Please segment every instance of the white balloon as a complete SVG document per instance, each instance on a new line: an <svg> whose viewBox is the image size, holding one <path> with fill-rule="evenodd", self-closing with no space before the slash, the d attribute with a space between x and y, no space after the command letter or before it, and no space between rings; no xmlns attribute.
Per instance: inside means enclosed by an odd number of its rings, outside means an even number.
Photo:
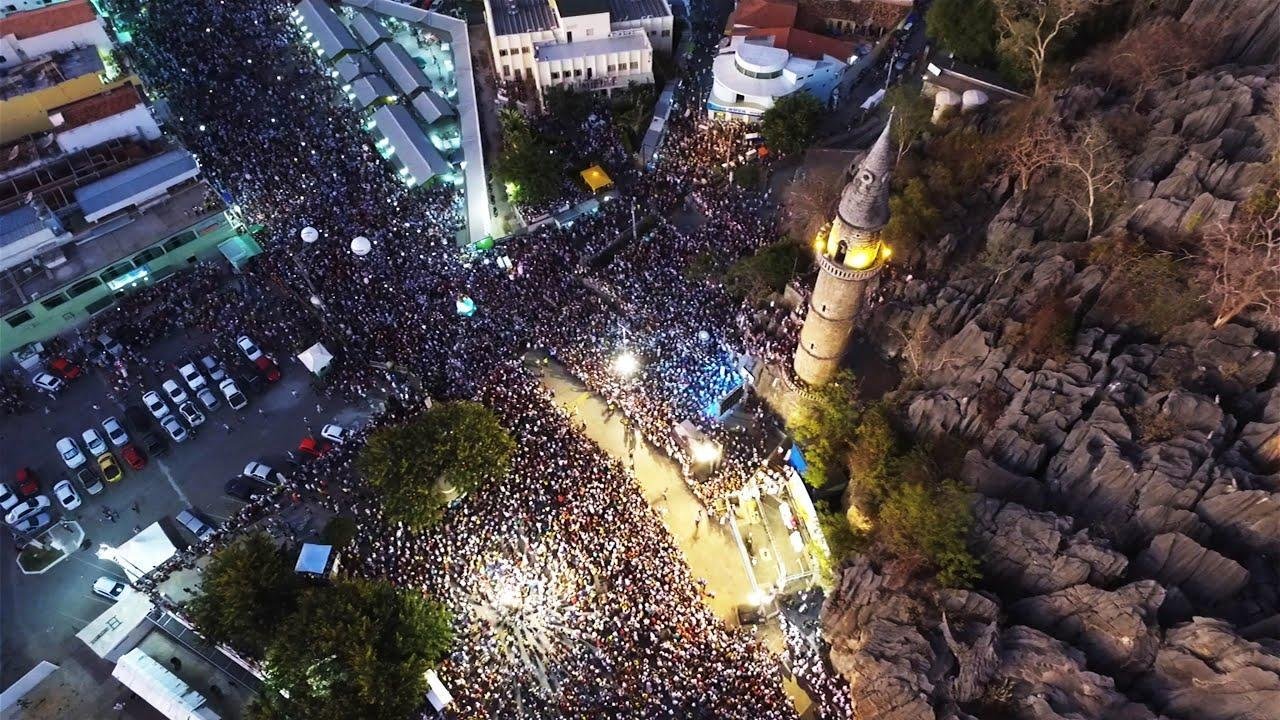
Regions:
<svg viewBox="0 0 1280 720"><path fill-rule="evenodd" d="M300 231L300 236L303 242L309 244L316 242L319 236L319 232L315 227L307 226Z"/></svg>
<svg viewBox="0 0 1280 720"><path fill-rule="evenodd" d="M351 251L358 256L364 256L370 253L372 248L370 240L363 236L356 236L351 242Z"/></svg>

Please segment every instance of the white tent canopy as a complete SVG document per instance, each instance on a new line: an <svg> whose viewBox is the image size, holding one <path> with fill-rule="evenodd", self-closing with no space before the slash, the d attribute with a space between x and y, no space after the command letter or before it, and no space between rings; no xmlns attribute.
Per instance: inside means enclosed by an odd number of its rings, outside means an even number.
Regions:
<svg viewBox="0 0 1280 720"><path fill-rule="evenodd" d="M428 692L427 697L429 702L435 710L439 711L451 704L453 700L452 696L448 690L443 684L434 670L427 670L426 677L428 684Z"/></svg>
<svg viewBox="0 0 1280 720"><path fill-rule="evenodd" d="M177 549L159 524L154 522L136 535L114 549L104 546L99 554L104 558L117 563L125 572L130 581L135 581L151 572L177 553Z"/></svg>
<svg viewBox="0 0 1280 720"><path fill-rule="evenodd" d="M306 543L302 547L295 565L295 572L319 575L325 575L332 552L332 546Z"/></svg>
<svg viewBox="0 0 1280 720"><path fill-rule="evenodd" d="M140 649L136 647L120 658L111 674L168 719L173 720L217 720L220 716L207 706L205 698L186 683Z"/></svg>
<svg viewBox="0 0 1280 720"><path fill-rule="evenodd" d="M298 354L298 358L308 370L317 375L321 374L332 362L333 356L322 343L317 343Z"/></svg>

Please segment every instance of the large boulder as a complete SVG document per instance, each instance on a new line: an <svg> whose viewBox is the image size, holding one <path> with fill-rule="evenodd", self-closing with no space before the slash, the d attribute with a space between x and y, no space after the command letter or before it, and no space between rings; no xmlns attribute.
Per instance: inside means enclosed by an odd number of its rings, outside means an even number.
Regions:
<svg viewBox="0 0 1280 720"><path fill-rule="evenodd" d="M1207 604L1222 602L1241 590L1249 580L1249 572L1234 560L1201 545L1194 540L1178 533L1167 533L1154 538L1149 545L1134 561L1134 573L1141 577L1153 578L1168 586L1177 586L1191 598Z"/></svg>
<svg viewBox="0 0 1280 720"><path fill-rule="evenodd" d="M1142 690L1163 713L1179 720L1277 720L1280 716L1280 657L1274 646L1270 648L1243 638L1225 621L1197 616L1190 622L1173 629L1168 633L1151 670L1141 681Z"/></svg>
<svg viewBox="0 0 1280 720"><path fill-rule="evenodd" d="M974 503L976 553L981 560L984 578L989 585L1028 595L1047 594L1083 583L1106 586L1123 575L1128 563L1126 558L1090 536L1086 531L1072 532L1072 519L1047 512L1035 512L1015 503L982 498Z"/></svg>
<svg viewBox="0 0 1280 720"><path fill-rule="evenodd" d="M1114 591L1107 591L1088 585L1077 585L1051 594L1024 599L1010 607L1010 613L1023 623L1044 631L1082 650L1092 666L1117 678L1129 678L1146 671L1154 660L1160 641L1156 622L1157 612L1165 596L1164 589L1154 581L1146 580L1126 585Z"/></svg>

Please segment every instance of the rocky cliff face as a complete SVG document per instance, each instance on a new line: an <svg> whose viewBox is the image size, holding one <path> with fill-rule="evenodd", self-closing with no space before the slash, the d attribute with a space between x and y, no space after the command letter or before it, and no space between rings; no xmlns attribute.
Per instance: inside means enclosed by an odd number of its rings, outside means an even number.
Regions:
<svg viewBox="0 0 1280 720"><path fill-rule="evenodd" d="M901 354L903 341L923 326L940 341L927 355L918 382L899 397L903 417L916 433L956 435L971 444L960 478L975 491L972 548L982 562L983 580L975 592L915 588L863 557L846 567L822 614L834 666L851 681L858 718L1274 719L1280 718L1280 371L1275 338L1243 324L1186 323L1157 336L1105 321L1097 307L1114 271L1088 262L1088 247L1071 210L1049 198L1008 197L988 229L988 236L1017 249L1002 272L973 269L905 283L878 313L885 326L879 335L887 355ZM1151 140L1128 164L1128 210L1113 223L1138 234L1184 231L1190 217L1229 217L1263 176L1276 116L1268 98L1280 90L1280 71L1273 67L1223 68L1157 91L1149 113ZM1075 332L1054 356L1030 362L1017 348L1035 314L1049 302L1061 302ZM1280 24L1279 3L1253 9L1273 27L1242 28L1237 55L1251 59ZM1069 99L1078 113L1089 111L1087 94ZM1186 14L1208 14L1208 4L1193 0Z"/></svg>

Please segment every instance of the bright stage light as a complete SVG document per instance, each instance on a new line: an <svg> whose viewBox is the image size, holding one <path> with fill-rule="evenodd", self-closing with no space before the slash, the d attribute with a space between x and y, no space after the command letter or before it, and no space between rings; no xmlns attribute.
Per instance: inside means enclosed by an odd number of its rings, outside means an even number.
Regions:
<svg viewBox="0 0 1280 720"><path fill-rule="evenodd" d="M712 442L695 442L692 446L692 456L695 462L704 463L712 463L719 459L721 455L721 451L718 445Z"/></svg>
<svg viewBox="0 0 1280 720"><path fill-rule="evenodd" d="M622 377L629 377L635 374L639 369L639 361L634 354L629 351L624 351L615 358L614 365L614 370L616 374Z"/></svg>

